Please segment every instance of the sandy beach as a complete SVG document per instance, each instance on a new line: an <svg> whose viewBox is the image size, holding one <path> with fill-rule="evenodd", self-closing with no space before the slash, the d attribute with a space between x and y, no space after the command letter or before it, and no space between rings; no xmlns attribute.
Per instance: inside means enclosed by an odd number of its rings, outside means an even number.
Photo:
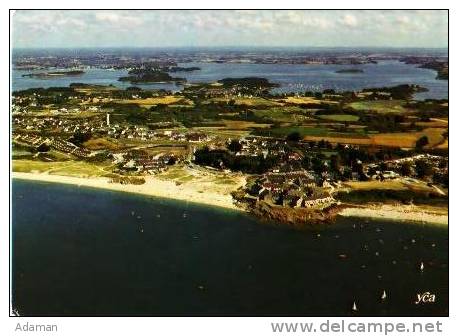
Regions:
<svg viewBox="0 0 458 336"><path fill-rule="evenodd" d="M242 209L235 206L231 195L227 192L212 190L208 188L203 192L190 184L183 184L177 185L175 182L163 180L152 176L145 176L145 184L141 185L110 183L108 178L100 177L83 178L49 174L45 173L30 173L12 172L13 178L28 180L43 181L47 182L68 184L126 192L150 196L160 197L225 208L234 210L243 211ZM339 214L346 217L385 219L392 220L419 222L440 225L448 225L448 215L445 209L433 209L410 205L369 204L371 205L347 207L342 210Z"/></svg>
<svg viewBox="0 0 458 336"><path fill-rule="evenodd" d="M233 204L232 196L228 194L219 193L212 191L201 192L184 184L178 185L171 181L166 181L150 176L145 177L145 184L139 185L127 185L115 183L110 183L108 178L101 177L85 178L73 177L40 173L29 173L13 172L12 177L18 179L40 181L67 184L125 192L172 199L213 206L216 206L228 209L243 211Z"/></svg>
<svg viewBox="0 0 458 336"><path fill-rule="evenodd" d="M444 209L437 210L425 209L421 207L413 205L390 205L382 204L380 205L374 204L372 205L346 208L341 211L340 215L347 217L372 218L405 221L409 221L448 226L448 215Z"/></svg>

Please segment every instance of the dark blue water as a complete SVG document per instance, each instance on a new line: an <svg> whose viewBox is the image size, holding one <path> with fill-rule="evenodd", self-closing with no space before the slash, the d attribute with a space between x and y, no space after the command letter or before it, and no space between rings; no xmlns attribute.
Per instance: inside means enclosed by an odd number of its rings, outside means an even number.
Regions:
<svg viewBox="0 0 458 336"><path fill-rule="evenodd" d="M12 266L13 306L23 315L290 315L299 316L336 315L340 316L351 315L351 306L356 300L360 315L448 315L448 233L446 228L403 223L341 219L333 226L317 227L304 231L296 231L260 222L249 216L235 212L172 201L71 186L14 180L12 196ZM417 305L413 303L417 294L426 291L436 294L436 303ZM388 295L386 302L379 300L384 289ZM426 265L423 274L418 268L421 261ZM344 253L348 258L339 258Z"/></svg>
<svg viewBox="0 0 458 336"><path fill-rule="evenodd" d="M435 79L437 74L434 70L418 68L414 65L406 64L396 61L381 61L377 64L368 64L351 66L345 65L310 65L288 64L250 64L228 63L204 63L200 62L180 64L182 66L195 66L200 67L201 71L189 72L177 72L174 76L187 78L188 82L192 83L213 82L228 77L240 77L255 76L268 78L272 82L280 84L279 88L272 89L276 92L292 92L321 91L325 89L333 89L338 91L359 90L369 87L395 86L401 84L417 84L427 88L428 92L416 94L416 99L435 98L439 99L448 98L448 81ZM88 69L82 76L74 77L64 77L49 79L41 79L21 76L31 71L23 71L13 70L12 77L12 91L41 87L66 86L75 82L81 82L91 84L113 85L124 88L132 85L126 82L119 82L118 78L126 75L127 71L121 70ZM165 89L175 91L181 90L182 86L171 83L136 85L144 88L155 89ZM345 69L350 67L362 69L365 73L335 73L336 70Z"/></svg>

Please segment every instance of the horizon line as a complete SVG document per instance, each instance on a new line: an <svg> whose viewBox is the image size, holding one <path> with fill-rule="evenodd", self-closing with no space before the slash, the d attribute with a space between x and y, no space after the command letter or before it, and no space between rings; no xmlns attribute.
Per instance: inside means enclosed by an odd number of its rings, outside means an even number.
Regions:
<svg viewBox="0 0 458 336"><path fill-rule="evenodd" d="M55 46L49 47L17 47L11 46L11 49L139 49L180 48L191 48L195 49L204 48L212 49L221 48L321 48L342 49L346 48L357 49L380 48L391 49L448 49L448 46L439 47L429 46L259 46L237 45L213 46L186 46L183 45L179 46L105 46L101 47L93 46L71 46L59 47Z"/></svg>

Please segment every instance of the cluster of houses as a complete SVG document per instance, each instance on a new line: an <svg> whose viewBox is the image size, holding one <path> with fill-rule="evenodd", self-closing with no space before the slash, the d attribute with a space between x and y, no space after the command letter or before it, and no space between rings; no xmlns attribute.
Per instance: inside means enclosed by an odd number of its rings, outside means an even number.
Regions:
<svg viewBox="0 0 458 336"><path fill-rule="evenodd" d="M209 140L208 135L198 132L185 132L173 130L151 130L146 127L142 126L133 125L129 126L122 126L118 124L109 127L107 132L108 136L118 139L128 139L144 141L151 140L164 140L180 142L200 143Z"/></svg>
<svg viewBox="0 0 458 336"><path fill-rule="evenodd" d="M403 165L407 163L410 164L411 170L420 160L428 164L434 172L441 174L448 174L448 157L441 156L428 154L418 154L413 156L383 161L383 163L374 163L366 165L365 168L366 174L371 178L380 179L378 178L389 179L393 179L401 177L400 172Z"/></svg>
<svg viewBox="0 0 458 336"><path fill-rule="evenodd" d="M311 172L304 170L299 170L282 173L271 172L266 174L257 181L256 195L252 195L256 201L263 201L274 205L278 205L286 207L299 208L305 208L326 207L336 202L330 193L331 188L330 184L326 182L322 187L318 186L316 177Z"/></svg>
<svg viewBox="0 0 458 336"><path fill-rule="evenodd" d="M117 124L111 125L101 118L83 119L68 119L56 117L36 117L30 118L17 116L12 119L13 131L45 132L73 134L77 132L84 133L97 133L106 134L112 138L140 140L144 141L158 139L184 142L197 143L204 142L209 140L209 136L200 132L185 132L173 130L150 130L146 127L135 125L121 125Z"/></svg>
<svg viewBox="0 0 458 336"><path fill-rule="evenodd" d="M78 132L85 133L92 132L90 133L99 132L106 132L106 124L99 119L87 119L83 120L71 119L67 119L55 117L44 117L40 118L36 117L32 118L28 118L14 117L12 121L13 130L16 131L50 132L57 133L65 133L72 134Z"/></svg>
<svg viewBox="0 0 458 336"><path fill-rule="evenodd" d="M82 158L87 158L93 155L93 152L85 148L80 147L70 142L61 139L50 137L44 137L33 134L13 134L12 140L16 143L26 145L32 147L36 149L42 145L45 144L54 149L63 153L71 154L77 157Z"/></svg>
<svg viewBox="0 0 458 336"><path fill-rule="evenodd" d="M121 171L125 171L148 174L156 174L166 170L168 166L176 163L179 158L173 154L169 153L161 153L153 155L144 150L132 150L127 152L114 155L115 159L115 163L117 163Z"/></svg>
<svg viewBox="0 0 458 336"><path fill-rule="evenodd" d="M295 152L291 152L288 148L287 142L281 140L268 138L254 137L249 136L239 140L241 148L237 153L236 151L236 156L251 156L253 157L262 156L265 158L268 156L279 156L283 157L289 161L299 161L303 158L299 153ZM228 143L232 140L229 138Z"/></svg>
<svg viewBox="0 0 458 336"><path fill-rule="evenodd" d="M80 158L86 158L92 155L92 152L88 149L77 146L67 141L59 139L53 139L50 144L50 147L61 152L71 154Z"/></svg>
<svg viewBox="0 0 458 336"><path fill-rule="evenodd" d="M12 138L13 142L14 142L27 145L36 148L48 140L49 139L33 134L17 134L13 133Z"/></svg>

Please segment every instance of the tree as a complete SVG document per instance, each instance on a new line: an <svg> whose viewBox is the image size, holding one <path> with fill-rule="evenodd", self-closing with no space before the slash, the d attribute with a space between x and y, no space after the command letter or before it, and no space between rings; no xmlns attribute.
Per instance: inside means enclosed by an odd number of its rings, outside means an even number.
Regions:
<svg viewBox="0 0 458 336"><path fill-rule="evenodd" d="M237 152L241 151L242 147L242 146L238 140L231 140L231 141L227 146L229 150L233 152Z"/></svg>
<svg viewBox="0 0 458 336"><path fill-rule="evenodd" d="M85 133L78 131L69 139L69 141L78 146L82 145L82 144L90 139L91 139L92 135L90 132L85 132Z"/></svg>
<svg viewBox="0 0 458 336"><path fill-rule="evenodd" d="M327 167L322 159L318 157L316 157L312 159L312 168L314 172L318 175L320 175L324 172L325 172Z"/></svg>
<svg viewBox="0 0 458 336"><path fill-rule="evenodd" d="M423 136L419 138L416 142L416 147L417 149L421 149L425 146L429 144L429 140L427 136Z"/></svg>
<svg viewBox="0 0 458 336"><path fill-rule="evenodd" d="M296 132L293 132L287 135L286 140L289 141L297 142L301 140L301 136L299 132L295 131Z"/></svg>
<svg viewBox="0 0 458 336"><path fill-rule="evenodd" d="M42 143L41 145L37 147L37 151L40 152L48 152L50 150L50 146L45 143Z"/></svg>
<svg viewBox="0 0 458 336"><path fill-rule="evenodd" d="M430 163L424 160L420 160L416 162L415 166L415 170L418 177L421 178L427 177L431 176L433 172L432 167Z"/></svg>
<svg viewBox="0 0 458 336"><path fill-rule="evenodd" d="M167 162L167 165L174 165L176 162L177 161L175 157L173 156L171 156Z"/></svg>
<svg viewBox="0 0 458 336"><path fill-rule="evenodd" d="M400 174L403 176L411 176L412 172L412 164L410 162L406 161L402 163L400 167Z"/></svg>
<svg viewBox="0 0 458 336"><path fill-rule="evenodd" d="M335 154L331 156L330 161L330 168L335 172L339 172L340 170L341 165L340 160L340 156Z"/></svg>

